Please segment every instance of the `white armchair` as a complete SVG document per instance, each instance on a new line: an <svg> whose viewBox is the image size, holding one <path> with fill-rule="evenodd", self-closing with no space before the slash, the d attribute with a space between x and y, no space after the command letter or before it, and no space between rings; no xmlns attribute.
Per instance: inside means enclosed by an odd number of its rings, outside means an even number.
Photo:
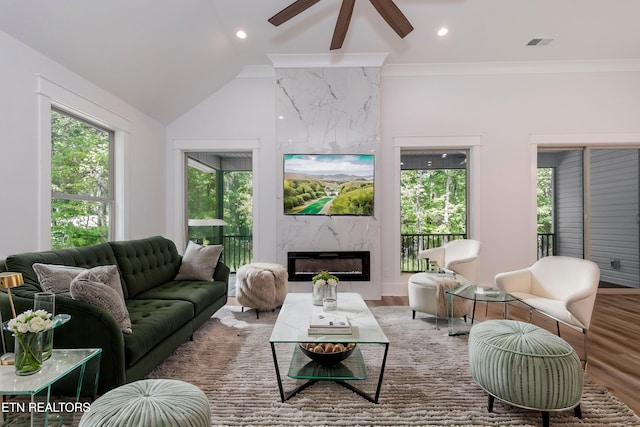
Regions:
<svg viewBox="0 0 640 427"><path fill-rule="evenodd" d="M478 259L481 245L479 241L468 239L450 241L442 246L421 251L418 256L425 259L427 258L432 261L436 261L439 267L456 273L465 277L470 283L477 283L477 277Z"/></svg>
<svg viewBox="0 0 640 427"><path fill-rule="evenodd" d="M427 258L431 261L436 261L439 267L451 273L455 273L457 283L476 283L478 262L480 250L480 242L476 240L463 239L452 241L440 247L424 250L419 253L419 258ZM422 272L412 275L408 282L408 293L409 305L413 312L414 319L416 312L425 313L440 316L446 315L446 311L442 310L442 295L439 296L437 278L430 274ZM454 316L463 314L455 312Z"/></svg>
<svg viewBox="0 0 640 427"><path fill-rule="evenodd" d="M549 256L540 259L530 267L514 271L501 273L495 276L495 283L498 288L514 296L530 307L546 315L556 321L558 335L560 335L559 322L579 330L584 334L584 352L585 364L587 359L587 333L590 325L600 277L600 269L594 262L578 258L562 256Z"/></svg>

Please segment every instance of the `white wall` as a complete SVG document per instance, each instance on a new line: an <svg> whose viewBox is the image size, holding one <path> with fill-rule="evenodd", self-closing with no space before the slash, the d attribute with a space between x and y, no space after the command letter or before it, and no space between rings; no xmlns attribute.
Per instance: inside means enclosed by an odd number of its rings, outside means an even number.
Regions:
<svg viewBox="0 0 640 427"><path fill-rule="evenodd" d="M169 213L168 235L175 241L179 249L186 245L184 233L184 213L183 154L189 151L227 151L252 152L254 176L254 231L254 257L264 262L276 262L276 216L282 209L276 198L278 185L277 178L282 172L281 159L277 159L276 138L274 71L270 69L256 77L240 77L232 81L169 126L167 130L167 144L168 195L166 208Z"/></svg>
<svg viewBox="0 0 640 427"><path fill-rule="evenodd" d="M123 138L125 145L122 149L127 161L122 173L124 180L120 195L124 209L119 213L122 217L119 227L121 240L166 233L165 195L165 157L166 131L165 127L122 101L0 31L0 129L0 260L13 253L48 249L49 233L48 225L49 217L47 201L50 197L50 188L44 185L49 167L46 163L48 148L41 145L39 128L44 124L39 117L43 99L50 99L39 91L38 81L42 81L41 76L54 87L98 111L104 111L127 125L128 130Z"/></svg>
<svg viewBox="0 0 640 427"><path fill-rule="evenodd" d="M640 71L596 71L587 64L572 64L555 69L516 67L505 71L488 68L452 73L407 72L392 68L382 69L382 137L378 181L381 187L382 227L382 295L406 295L406 280L400 277L398 256L399 226L396 222L399 200L393 181L397 165L393 154L404 144L422 141L425 148L453 147L457 144L472 146L471 238L482 240L480 284L490 285L496 273L528 265L536 260L535 170L537 145L560 146L585 144L612 145L640 144ZM263 221L253 230L260 236L262 256L277 251L273 228L282 207L275 202L280 183L275 182L273 164L279 168L281 159L275 159L275 130L273 106L275 98L275 83L272 75L247 79L237 79L168 127L169 139L252 137L259 138L261 151L273 151L273 155L263 161L258 179L268 184L260 187L260 210Z"/></svg>

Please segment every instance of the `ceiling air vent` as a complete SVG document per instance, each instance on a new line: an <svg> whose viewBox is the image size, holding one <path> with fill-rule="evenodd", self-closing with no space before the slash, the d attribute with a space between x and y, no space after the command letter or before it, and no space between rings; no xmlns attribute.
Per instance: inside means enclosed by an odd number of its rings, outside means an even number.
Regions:
<svg viewBox="0 0 640 427"><path fill-rule="evenodd" d="M552 42L554 40L551 38L532 38L527 44L527 46L545 46Z"/></svg>

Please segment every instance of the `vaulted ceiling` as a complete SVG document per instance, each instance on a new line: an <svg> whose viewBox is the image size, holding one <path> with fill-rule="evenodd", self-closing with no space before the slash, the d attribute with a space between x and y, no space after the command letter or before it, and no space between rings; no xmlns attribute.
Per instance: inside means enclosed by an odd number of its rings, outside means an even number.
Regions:
<svg viewBox="0 0 640 427"><path fill-rule="evenodd" d="M294 0L56 0L0 0L0 29L78 74L131 104L162 123L172 122L232 79L247 65L270 65L269 54L310 54L327 53L342 0L323 0L277 28L266 21ZM346 53L389 53L385 64L421 64L532 61L615 61L640 59L640 0L394 0L416 30L402 39L387 25L369 1L357 0L342 49L331 51L337 61ZM544 46L526 46L534 38L549 38L554 40ZM436 31L443 26L450 28L447 37L437 37ZM234 35L239 28L245 30L249 36L242 41Z"/></svg>

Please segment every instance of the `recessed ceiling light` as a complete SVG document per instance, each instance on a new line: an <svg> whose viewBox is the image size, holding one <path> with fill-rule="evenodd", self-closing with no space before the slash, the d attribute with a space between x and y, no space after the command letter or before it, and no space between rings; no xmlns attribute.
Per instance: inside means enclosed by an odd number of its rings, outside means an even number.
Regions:
<svg viewBox="0 0 640 427"><path fill-rule="evenodd" d="M236 32L236 36L241 39L245 39L247 36L246 32L242 30L239 30Z"/></svg>
<svg viewBox="0 0 640 427"><path fill-rule="evenodd" d="M437 35L441 37L447 35L449 30L445 27L443 27L438 30Z"/></svg>

